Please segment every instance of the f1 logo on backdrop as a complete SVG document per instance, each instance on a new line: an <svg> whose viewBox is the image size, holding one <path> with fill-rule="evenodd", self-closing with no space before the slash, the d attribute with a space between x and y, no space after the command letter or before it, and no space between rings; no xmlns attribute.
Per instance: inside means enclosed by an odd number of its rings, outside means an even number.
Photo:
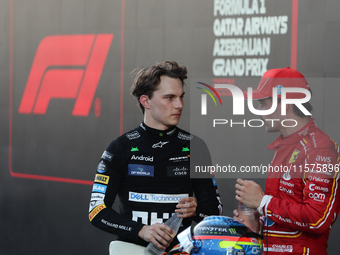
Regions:
<svg viewBox="0 0 340 255"><path fill-rule="evenodd" d="M55 35L45 37L40 43L36 52L18 112L21 114L45 114L47 110L50 100L54 98L67 99L76 99L72 114L74 116L88 116L93 100L110 47L114 34L84 34L82 35Z"/></svg>

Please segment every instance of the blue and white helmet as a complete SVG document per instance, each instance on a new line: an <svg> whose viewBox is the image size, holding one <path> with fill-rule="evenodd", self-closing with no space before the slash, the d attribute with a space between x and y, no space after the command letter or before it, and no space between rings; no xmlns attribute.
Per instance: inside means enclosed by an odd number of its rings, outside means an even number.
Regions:
<svg viewBox="0 0 340 255"><path fill-rule="evenodd" d="M260 235L251 231L243 224L230 217L222 216L211 216L206 218L193 228L189 227L177 236L183 249L183 250L193 255L262 255L262 239Z"/></svg>

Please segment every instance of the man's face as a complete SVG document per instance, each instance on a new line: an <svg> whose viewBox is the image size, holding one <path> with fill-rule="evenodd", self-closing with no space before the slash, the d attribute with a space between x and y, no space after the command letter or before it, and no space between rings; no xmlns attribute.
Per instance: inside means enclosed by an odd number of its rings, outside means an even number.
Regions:
<svg viewBox="0 0 340 255"><path fill-rule="evenodd" d="M272 114L266 115L262 115L261 118L264 122L266 129L267 132L276 132L280 131L282 127L281 124L281 117L282 119L281 112L281 103L278 103L276 108L274 112ZM272 98L265 98L267 99L263 99L259 100L260 104L258 108L260 110L267 110L271 108L272 104Z"/></svg>
<svg viewBox="0 0 340 255"><path fill-rule="evenodd" d="M178 79L171 78L167 76L160 76L160 83L157 88L153 93L152 97L148 99L149 107L145 109L145 123L149 126L160 130L164 130L169 128L178 124L181 114L183 107L183 98L184 94L183 87L181 80L177 78Z"/></svg>

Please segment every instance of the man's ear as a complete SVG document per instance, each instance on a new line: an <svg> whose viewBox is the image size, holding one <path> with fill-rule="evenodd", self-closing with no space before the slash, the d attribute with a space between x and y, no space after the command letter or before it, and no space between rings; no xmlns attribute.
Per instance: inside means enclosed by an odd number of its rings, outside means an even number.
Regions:
<svg viewBox="0 0 340 255"><path fill-rule="evenodd" d="M149 109L150 107L149 101L149 97L146 95L142 95L139 100L141 104L142 104L145 109Z"/></svg>
<svg viewBox="0 0 340 255"><path fill-rule="evenodd" d="M291 104L286 104L286 115L291 114L289 113L293 113L293 105Z"/></svg>

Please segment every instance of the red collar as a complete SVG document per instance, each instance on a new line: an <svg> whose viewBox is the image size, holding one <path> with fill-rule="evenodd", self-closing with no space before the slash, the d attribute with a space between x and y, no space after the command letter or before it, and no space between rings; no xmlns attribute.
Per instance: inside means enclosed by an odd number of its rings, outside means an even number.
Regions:
<svg viewBox="0 0 340 255"><path fill-rule="evenodd" d="M284 137L282 134L278 137L270 144L267 147L267 149L276 150L281 146L283 145L287 145L294 144L298 142L305 136L309 133L310 130L316 127L314 118L311 118L309 122L303 127L299 130L289 135Z"/></svg>

